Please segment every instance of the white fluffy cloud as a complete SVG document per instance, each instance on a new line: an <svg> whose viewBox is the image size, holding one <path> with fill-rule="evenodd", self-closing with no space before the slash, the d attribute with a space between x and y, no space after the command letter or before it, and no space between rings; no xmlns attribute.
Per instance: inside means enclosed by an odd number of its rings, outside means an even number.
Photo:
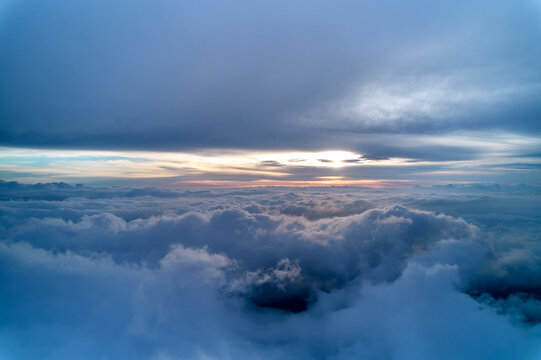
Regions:
<svg viewBox="0 0 541 360"><path fill-rule="evenodd" d="M503 205L513 204L515 211L529 213L535 201L512 202L520 196L520 190L505 196L493 190L481 196L466 189L439 189L419 190L415 199L394 191L344 189L290 192L278 189L192 193L172 192L167 197L145 192L138 196L129 196L131 189L81 188L62 198L67 189L47 187L44 194L56 195L64 200L2 200L0 256L1 302L0 355L6 359L52 359L91 358L170 359L242 358L417 359L533 359L541 355L539 317L539 246L535 244L536 222L500 231L496 238L490 221L474 215L477 202L491 201L502 227L509 227ZM449 213L462 212L467 220L426 209L434 206ZM448 201L447 191L461 191L454 204ZM20 190L37 195L35 186ZM470 211L461 209L468 203Z"/></svg>

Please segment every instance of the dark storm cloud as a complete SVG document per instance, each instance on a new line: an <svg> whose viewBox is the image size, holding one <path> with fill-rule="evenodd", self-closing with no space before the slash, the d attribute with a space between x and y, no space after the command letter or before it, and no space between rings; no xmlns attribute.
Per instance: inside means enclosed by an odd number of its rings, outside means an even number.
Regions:
<svg viewBox="0 0 541 360"><path fill-rule="evenodd" d="M0 201L0 277L4 288L0 296L1 308L0 355L6 359L91 359L105 357L141 359L197 359L201 358L320 359L383 358L408 359L535 359L539 354L540 220L539 189L529 186L477 185L387 190L355 188L300 189L294 193L285 188L177 192L157 189L71 187L67 184L43 184L33 186L10 183L19 195Z"/></svg>
<svg viewBox="0 0 541 360"><path fill-rule="evenodd" d="M160 2L92 1L79 0L68 3L57 1L11 2L4 7L0 25L0 144L18 146L88 148L175 149L215 147L252 148L359 148L359 141L343 134L351 130L364 133L436 133L465 129L506 129L515 132L538 132L541 48L539 44L538 4L529 1L501 2L486 1L441 3L426 1L403 2L303 1L294 3L237 1L229 2L164 1ZM389 155L384 147L370 152L381 158Z"/></svg>

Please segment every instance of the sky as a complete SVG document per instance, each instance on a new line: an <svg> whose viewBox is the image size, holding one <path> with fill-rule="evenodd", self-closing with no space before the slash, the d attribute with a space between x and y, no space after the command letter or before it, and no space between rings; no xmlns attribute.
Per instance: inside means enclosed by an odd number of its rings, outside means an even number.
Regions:
<svg viewBox="0 0 541 360"><path fill-rule="evenodd" d="M159 0L0 0L0 359L5 360L127 359L131 360L290 359L324 360L541 359L541 2L537 0L490 1L316 0Z"/></svg>
<svg viewBox="0 0 541 360"><path fill-rule="evenodd" d="M255 1L140 1L135 4L127 1L28 1L4 0L0 9L0 155L1 178L29 183L67 179L87 183L133 183L219 186L300 185L328 184L332 176L336 185L361 183L370 180L426 183L459 182L539 183L541 136L541 43L541 6L538 1L336 1Z"/></svg>

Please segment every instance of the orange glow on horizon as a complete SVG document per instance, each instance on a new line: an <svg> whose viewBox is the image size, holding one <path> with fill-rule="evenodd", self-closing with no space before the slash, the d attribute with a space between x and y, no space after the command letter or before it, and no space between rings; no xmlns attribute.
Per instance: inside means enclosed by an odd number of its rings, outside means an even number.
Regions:
<svg viewBox="0 0 541 360"><path fill-rule="evenodd" d="M366 179L360 180L341 180L337 179L321 180L274 180L260 179L262 180L244 181L214 180L198 180L182 181L166 184L172 186L189 186L212 187L230 187L235 188L276 186L277 187L318 187L341 186L359 186L373 188L395 188L402 187L412 184L411 180Z"/></svg>

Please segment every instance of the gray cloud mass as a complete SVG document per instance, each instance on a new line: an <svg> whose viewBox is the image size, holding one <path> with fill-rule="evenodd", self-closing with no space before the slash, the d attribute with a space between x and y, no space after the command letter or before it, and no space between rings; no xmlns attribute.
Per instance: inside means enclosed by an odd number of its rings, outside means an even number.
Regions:
<svg viewBox="0 0 541 360"><path fill-rule="evenodd" d="M344 1L256 2L239 0L227 2L165 1L72 1L68 3L56 1L10 1L3 7L0 22L0 78L0 145L11 146L101 149L184 149L207 148L317 149L342 148L385 157L396 151L396 144L389 148L364 144L379 134L435 134L471 130L539 134L540 98L541 94L539 4L532 1L460 1L456 2ZM374 134L359 138L355 134Z"/></svg>

